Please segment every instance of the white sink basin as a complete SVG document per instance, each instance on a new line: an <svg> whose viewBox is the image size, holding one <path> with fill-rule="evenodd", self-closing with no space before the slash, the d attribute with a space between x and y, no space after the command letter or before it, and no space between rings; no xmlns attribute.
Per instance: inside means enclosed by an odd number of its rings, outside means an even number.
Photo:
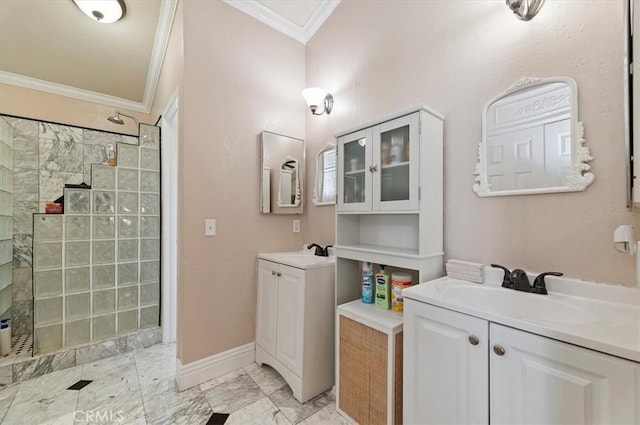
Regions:
<svg viewBox="0 0 640 425"><path fill-rule="evenodd" d="M584 282L579 284L561 283L557 278L552 289L547 296L508 289L495 284L478 284L446 277L432 281L414 286L403 291L404 298L427 303L552 338L582 346L636 361L640 361L640 293L638 288L621 288L610 285L596 284Z"/></svg>
<svg viewBox="0 0 640 425"><path fill-rule="evenodd" d="M595 322L594 316L585 306L575 305L575 299L570 304L566 298L556 295L544 295L521 292L500 287L491 287L482 285L442 285L443 295L452 301L480 309L486 309L501 315L547 323L562 323L571 324Z"/></svg>
<svg viewBox="0 0 640 425"><path fill-rule="evenodd" d="M294 252L286 252L264 253L258 255L258 258L283 264L302 269L308 269L318 267L325 267L335 263L335 257L331 256L325 257L317 256L309 252L304 252L296 251Z"/></svg>

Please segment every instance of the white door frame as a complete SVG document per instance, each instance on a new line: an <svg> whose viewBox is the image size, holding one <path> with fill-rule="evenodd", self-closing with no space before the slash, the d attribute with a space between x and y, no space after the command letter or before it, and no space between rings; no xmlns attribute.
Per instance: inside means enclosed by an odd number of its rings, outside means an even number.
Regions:
<svg viewBox="0 0 640 425"><path fill-rule="evenodd" d="M178 154L179 132L178 97L179 87L175 92L161 116L160 125L162 133L161 142L161 157L162 173L161 177L162 245L161 319L162 333L162 341L165 345L176 341L177 325L178 247Z"/></svg>

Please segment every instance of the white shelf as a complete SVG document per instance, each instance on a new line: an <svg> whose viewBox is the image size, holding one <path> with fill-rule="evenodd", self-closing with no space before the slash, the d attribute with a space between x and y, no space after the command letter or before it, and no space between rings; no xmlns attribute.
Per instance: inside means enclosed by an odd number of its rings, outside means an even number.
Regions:
<svg viewBox="0 0 640 425"><path fill-rule="evenodd" d="M365 304L360 300L357 300L337 306L338 315L339 314L386 333L393 333L402 329L403 325L403 315L389 310L383 310L375 307L375 304Z"/></svg>
<svg viewBox="0 0 640 425"><path fill-rule="evenodd" d="M366 171L363 169L359 169L361 170L356 170L345 172L345 176L349 175L353 175L362 174Z"/></svg>
<svg viewBox="0 0 640 425"><path fill-rule="evenodd" d="M396 163L392 163L388 165L383 165L382 168L384 170L397 168L404 167L408 167L410 163L409 161L405 161L405 162Z"/></svg>

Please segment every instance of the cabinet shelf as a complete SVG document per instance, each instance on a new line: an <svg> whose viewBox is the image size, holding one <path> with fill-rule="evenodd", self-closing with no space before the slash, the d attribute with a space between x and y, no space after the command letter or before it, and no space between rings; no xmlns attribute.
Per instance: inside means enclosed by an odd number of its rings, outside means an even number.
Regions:
<svg viewBox="0 0 640 425"><path fill-rule="evenodd" d="M389 310L385 310L375 307L375 304L369 304L363 303L360 299L337 306L338 313L347 317L365 324L369 326L385 332L389 332L401 330L403 325L403 314Z"/></svg>
<svg viewBox="0 0 640 425"><path fill-rule="evenodd" d="M359 244L357 245L339 245L335 247L337 257L343 259L369 262L413 270L420 271L420 279L425 280L431 277L436 277L442 275L442 252L435 252L430 254L420 255L417 249L412 249L380 246L376 245Z"/></svg>
<svg viewBox="0 0 640 425"><path fill-rule="evenodd" d="M383 165L381 168L384 170L394 169L401 168L405 168L409 167L410 163L409 161L405 161L403 162L395 163L391 163L387 165Z"/></svg>
<svg viewBox="0 0 640 425"><path fill-rule="evenodd" d="M358 170L348 171L344 173L346 175L344 176L355 175L362 174L366 171L363 169Z"/></svg>

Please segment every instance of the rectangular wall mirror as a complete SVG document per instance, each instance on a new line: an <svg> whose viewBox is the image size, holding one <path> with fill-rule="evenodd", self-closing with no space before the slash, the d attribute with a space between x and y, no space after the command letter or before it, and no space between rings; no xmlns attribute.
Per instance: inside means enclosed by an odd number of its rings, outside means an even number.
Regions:
<svg viewBox="0 0 640 425"><path fill-rule="evenodd" d="M261 134L262 153L261 158L261 186L260 211L265 214L303 214L304 167L305 163L304 146L304 140L269 132L264 130Z"/></svg>

